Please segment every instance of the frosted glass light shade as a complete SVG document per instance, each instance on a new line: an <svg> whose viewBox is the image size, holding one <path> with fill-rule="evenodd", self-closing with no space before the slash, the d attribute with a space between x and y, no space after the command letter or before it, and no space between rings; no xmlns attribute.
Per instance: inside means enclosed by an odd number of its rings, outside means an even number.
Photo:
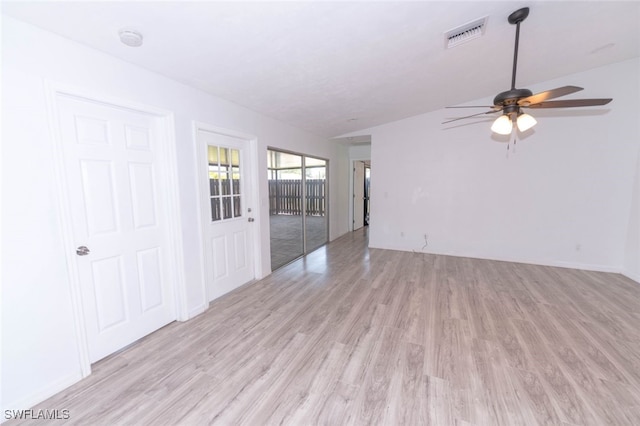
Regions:
<svg viewBox="0 0 640 426"><path fill-rule="evenodd" d="M533 127L537 122L534 117L528 114L524 113L523 113L518 116L517 121L517 126L519 130L519 131L523 132Z"/></svg>
<svg viewBox="0 0 640 426"><path fill-rule="evenodd" d="M513 127L513 123L508 115L502 115L497 118L491 126L491 130L496 133L503 135L509 135L512 131Z"/></svg>

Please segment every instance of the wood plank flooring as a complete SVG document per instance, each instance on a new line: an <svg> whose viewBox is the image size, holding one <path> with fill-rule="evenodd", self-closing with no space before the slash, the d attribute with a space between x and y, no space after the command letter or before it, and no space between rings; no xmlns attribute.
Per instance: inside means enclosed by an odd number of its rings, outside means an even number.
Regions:
<svg viewBox="0 0 640 426"><path fill-rule="evenodd" d="M96 364L91 376L34 408L70 410L69 424L120 425L229 424L344 425L640 425L640 285L620 275L445 256L367 249L366 230L345 236L259 281L241 288L212 303L209 311L186 323L173 323L130 347Z"/></svg>

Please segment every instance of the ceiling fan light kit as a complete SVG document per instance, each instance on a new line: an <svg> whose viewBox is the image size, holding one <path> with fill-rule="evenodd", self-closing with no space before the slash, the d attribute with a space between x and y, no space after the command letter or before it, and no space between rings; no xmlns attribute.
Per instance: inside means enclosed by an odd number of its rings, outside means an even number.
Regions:
<svg viewBox="0 0 640 426"><path fill-rule="evenodd" d="M520 113L517 118L517 125L518 129L520 132L524 132L528 130L537 124L537 120L532 116L526 113Z"/></svg>
<svg viewBox="0 0 640 426"><path fill-rule="evenodd" d="M491 130L496 133L503 135L507 135L511 134L513 127L512 119L507 115L501 115L492 123Z"/></svg>
<svg viewBox="0 0 640 426"><path fill-rule="evenodd" d="M583 88L575 86L565 86L535 94L533 94L529 89L516 89L516 77L519 41L520 25L529 15L529 7L516 10L508 16L508 22L516 26L516 30L511 85L511 89L496 95L491 106L489 111L474 114L445 121L444 124L459 120L495 113L502 113L492 124L491 129L495 133L503 135L510 135L516 126L519 132L524 132L535 126L537 122L534 117L522 111L523 108L553 108L576 107L605 105L611 102L612 98L594 99L579 99L555 101L548 100L553 99L583 90ZM449 108L479 108L476 106L446 107Z"/></svg>

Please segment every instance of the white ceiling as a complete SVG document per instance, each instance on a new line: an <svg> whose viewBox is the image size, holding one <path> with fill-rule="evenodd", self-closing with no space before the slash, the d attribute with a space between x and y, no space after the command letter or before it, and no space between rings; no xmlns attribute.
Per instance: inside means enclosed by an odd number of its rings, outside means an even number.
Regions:
<svg viewBox="0 0 640 426"><path fill-rule="evenodd" d="M522 87L606 64L640 56L640 2L561 2L557 1L387 2L223 2L201 1L55 2L3 1L3 13L33 24L287 123L323 136L332 137L495 94L509 89L515 28L507 22L507 15L523 6L530 6L530 15L521 27L517 86ZM449 50L444 50L444 32L483 16L489 16L485 36ZM132 49L120 43L117 31L124 27L133 27L144 35L144 46ZM603 97L606 93L591 93L586 89L583 97Z"/></svg>

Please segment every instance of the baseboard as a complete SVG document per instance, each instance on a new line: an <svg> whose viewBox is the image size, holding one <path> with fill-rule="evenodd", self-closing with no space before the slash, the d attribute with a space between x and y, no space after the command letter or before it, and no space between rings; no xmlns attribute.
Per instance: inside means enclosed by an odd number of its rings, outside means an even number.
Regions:
<svg viewBox="0 0 640 426"><path fill-rule="evenodd" d="M623 271L620 273L626 277L634 281L639 284L640 284L640 272L635 272L637 273L627 271Z"/></svg>
<svg viewBox="0 0 640 426"><path fill-rule="evenodd" d="M620 267L616 267L605 265L573 262L546 260L539 260L527 258L523 258L504 256L487 256L474 253L467 253L455 252L444 250L427 250L419 251L408 249L404 247L389 245L370 244L370 248L382 249L400 251L449 256L456 257L478 259L517 263L566 268L600 272L617 273L622 273ZM638 280L631 277L631 279Z"/></svg>
<svg viewBox="0 0 640 426"><path fill-rule="evenodd" d="M573 262L552 261L547 263L521 262L519 263L528 263L544 265L564 268L575 269L590 271L602 272L613 273L621 273L620 267L613 267L606 265L577 263Z"/></svg>
<svg viewBox="0 0 640 426"><path fill-rule="evenodd" d="M4 415L6 410L26 410L31 408L78 382L82 379L82 374L78 372L61 379L20 400L6 403L4 400L1 410L3 414L0 420L0 423L7 421ZM48 409L63 409L66 407L45 407Z"/></svg>
<svg viewBox="0 0 640 426"><path fill-rule="evenodd" d="M192 309L188 312L188 316L187 321L205 312L208 307L208 304L201 304Z"/></svg>

